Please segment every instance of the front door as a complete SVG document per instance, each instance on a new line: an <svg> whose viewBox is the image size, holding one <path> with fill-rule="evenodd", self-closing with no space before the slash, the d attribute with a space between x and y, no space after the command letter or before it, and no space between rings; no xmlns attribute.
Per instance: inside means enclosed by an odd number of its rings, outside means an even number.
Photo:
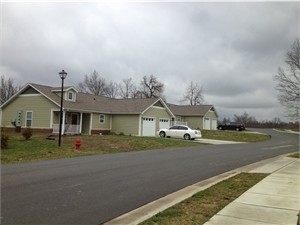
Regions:
<svg viewBox="0 0 300 225"><path fill-rule="evenodd" d="M78 114L71 114L71 124L73 125L77 125L78 123Z"/></svg>

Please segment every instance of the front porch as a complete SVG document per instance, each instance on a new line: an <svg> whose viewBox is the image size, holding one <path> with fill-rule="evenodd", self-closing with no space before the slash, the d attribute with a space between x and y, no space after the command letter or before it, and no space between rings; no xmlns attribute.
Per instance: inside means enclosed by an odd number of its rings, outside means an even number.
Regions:
<svg viewBox="0 0 300 225"><path fill-rule="evenodd" d="M81 134L81 132L80 125L66 124L62 125L62 134L67 134L72 135L77 134ZM59 124L54 124L52 125L53 133L58 134L59 132Z"/></svg>
<svg viewBox="0 0 300 225"><path fill-rule="evenodd" d="M85 134L90 134L90 117L91 117L89 113L75 112L69 112L63 111L62 120L62 135L67 134L65 135ZM52 129L53 129L52 133L57 134L59 134L60 116L60 112L58 111L53 111L53 116Z"/></svg>

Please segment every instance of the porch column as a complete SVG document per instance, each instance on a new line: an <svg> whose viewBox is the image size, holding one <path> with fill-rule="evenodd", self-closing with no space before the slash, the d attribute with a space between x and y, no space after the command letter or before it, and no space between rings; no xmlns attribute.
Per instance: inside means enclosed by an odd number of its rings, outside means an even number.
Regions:
<svg viewBox="0 0 300 225"><path fill-rule="evenodd" d="M142 116L140 113L139 118L139 132L138 136L142 136Z"/></svg>
<svg viewBox="0 0 300 225"><path fill-rule="evenodd" d="M81 135L82 131L82 124L83 114L81 111L80 115L80 119L79 132Z"/></svg>
<svg viewBox="0 0 300 225"><path fill-rule="evenodd" d="M63 111L62 125L62 135L64 135L65 131L65 111Z"/></svg>

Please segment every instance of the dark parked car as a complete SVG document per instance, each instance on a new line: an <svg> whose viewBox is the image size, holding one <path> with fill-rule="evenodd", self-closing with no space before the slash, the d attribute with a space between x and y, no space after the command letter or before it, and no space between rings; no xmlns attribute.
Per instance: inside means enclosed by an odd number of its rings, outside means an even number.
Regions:
<svg viewBox="0 0 300 225"><path fill-rule="evenodd" d="M218 125L217 129L220 130L232 130L241 131L245 130L245 125L241 123L237 122L231 122L229 123Z"/></svg>

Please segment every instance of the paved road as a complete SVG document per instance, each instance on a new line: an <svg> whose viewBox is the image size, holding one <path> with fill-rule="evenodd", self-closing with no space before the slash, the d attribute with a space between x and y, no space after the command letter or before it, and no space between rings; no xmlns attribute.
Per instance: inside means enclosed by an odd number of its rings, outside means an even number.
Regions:
<svg viewBox="0 0 300 225"><path fill-rule="evenodd" d="M100 224L131 210L194 183L233 169L255 162L299 149L299 135L281 133L270 130L263 130L274 137L269 141L249 144L219 145L208 145L196 147L165 150L157 150L97 156L55 160L15 165L2 165L2 216L2 224Z"/></svg>

